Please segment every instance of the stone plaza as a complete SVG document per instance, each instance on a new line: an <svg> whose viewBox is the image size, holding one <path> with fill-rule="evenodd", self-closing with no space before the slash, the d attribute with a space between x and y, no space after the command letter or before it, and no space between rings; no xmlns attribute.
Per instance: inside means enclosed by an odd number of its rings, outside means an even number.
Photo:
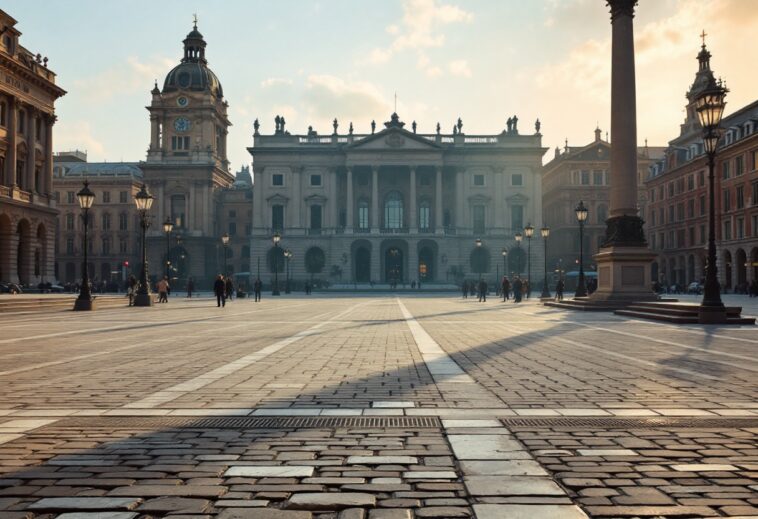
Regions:
<svg viewBox="0 0 758 519"><path fill-rule="evenodd" d="M29 310L0 314L3 329L0 404L0 518L61 517L65 519L201 518L362 519L428 518L741 517L758 515L758 412L755 326L678 326L592 312L572 312L527 301L519 305L492 298L484 304L457 296L404 293L267 297L260 303L238 298L219 309L211 298L171 297L169 304L148 308L107 307L72 319L69 312ZM727 305L737 298L748 316L758 314L758 306L746 297L725 296Z"/></svg>

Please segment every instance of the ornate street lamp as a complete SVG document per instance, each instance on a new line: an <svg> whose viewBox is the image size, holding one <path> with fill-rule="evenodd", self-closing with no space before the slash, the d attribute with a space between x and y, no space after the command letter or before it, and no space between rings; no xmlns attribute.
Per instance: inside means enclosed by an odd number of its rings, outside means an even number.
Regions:
<svg viewBox="0 0 758 519"><path fill-rule="evenodd" d="M501 250L501 254L503 259L503 270L504 276L507 275L507 259L508 251L505 247Z"/></svg>
<svg viewBox="0 0 758 519"><path fill-rule="evenodd" d="M285 270L286 273L285 292L287 294L291 293L290 284L290 261L292 257L292 253L288 248L283 253L286 261Z"/></svg>
<svg viewBox="0 0 758 519"><path fill-rule="evenodd" d="M224 249L224 276L228 276L228 246L230 239L229 235L225 232L221 239Z"/></svg>
<svg viewBox="0 0 758 519"><path fill-rule="evenodd" d="M481 254L477 253L477 263L478 269L479 277L480 281L482 277L482 268L480 259L480 255ZM475 241L475 245L477 249L477 250L481 250L483 243L481 239L477 238Z"/></svg>
<svg viewBox="0 0 758 519"><path fill-rule="evenodd" d="M280 292L278 286L278 269L279 247L279 243L281 240L281 235L277 232L275 232L272 237L272 241L275 247L273 256L273 260L274 272L275 276L274 283L272 289L272 296L279 296Z"/></svg>
<svg viewBox="0 0 758 519"><path fill-rule="evenodd" d="M541 298L549 299L551 296L549 289L548 282L547 257L547 248L548 238L551 230L547 227L543 227L539 230L544 241L544 269L543 288Z"/></svg>
<svg viewBox="0 0 758 519"><path fill-rule="evenodd" d="M135 202L140 218L142 232L141 236L142 254L142 263L138 288L133 305L136 306L152 306L153 302L148 281L148 270L146 250L146 232L149 225L148 215L147 214L151 207L154 199L152 195L148 192L145 184L142 184L140 191L134 197Z"/></svg>
<svg viewBox="0 0 758 519"><path fill-rule="evenodd" d="M163 230L166 235L167 242L166 267L166 278L170 281L170 267L171 263L170 258L170 235L173 229L173 224L168 216L166 220L163 224Z"/></svg>
<svg viewBox="0 0 758 519"><path fill-rule="evenodd" d="M84 250L82 274L82 285L78 296L75 302L74 311L89 311L94 309L94 301L91 295L88 271L88 236L89 210L93 205L95 197L94 193L89 189L87 180L85 180L82 189L76 194L80 207L83 211L82 217L84 226L83 246Z"/></svg>
<svg viewBox="0 0 758 519"><path fill-rule="evenodd" d="M703 298L699 308L699 323L713 323L726 322L726 310L720 296L720 287L717 275L715 232L715 198L714 179L715 159L719 141L723 132L719 127L725 106L725 98L728 91L721 82L717 82L711 77L708 85L700 94L695 101L695 106L704 136L704 148L708 158L709 204L708 224L709 228L708 243L708 254L706 266L706 276L703 293Z"/></svg>
<svg viewBox="0 0 758 519"><path fill-rule="evenodd" d="M517 232L514 237L516 242L519 249L521 248L522 234ZM521 274L522 265L521 262L521 254L519 254L518 257L518 274L517 274L520 278Z"/></svg>
<svg viewBox="0 0 758 519"><path fill-rule="evenodd" d="M587 289L585 279L583 260L583 228L588 216L588 210L582 201L575 207L575 212L579 226L580 256L579 254L579 274L577 287L575 293L575 297L587 297Z"/></svg>
<svg viewBox="0 0 758 519"><path fill-rule="evenodd" d="M528 242L527 263L528 263L527 284L527 290L526 297L529 298L531 294L532 287L531 286L531 239L534 233L534 229L530 223L524 228L524 234L527 238Z"/></svg>

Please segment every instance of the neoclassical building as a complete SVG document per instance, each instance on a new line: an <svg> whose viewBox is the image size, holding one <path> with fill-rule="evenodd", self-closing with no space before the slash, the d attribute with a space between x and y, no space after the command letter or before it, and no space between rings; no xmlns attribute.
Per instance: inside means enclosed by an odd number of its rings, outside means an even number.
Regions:
<svg viewBox="0 0 758 519"><path fill-rule="evenodd" d="M0 9L0 282L13 282L29 285L54 281L54 260L53 256L57 213L52 187L53 169L52 149L55 101L66 92L56 85L56 74L47 67L47 59L24 48L19 42L20 33L15 26L17 21Z"/></svg>
<svg viewBox="0 0 758 519"><path fill-rule="evenodd" d="M465 135L460 118L452 134L427 134L417 134L415 120L408 129L396 113L378 130L372 121L370 134L356 134L351 123L347 132L340 133L337 119L331 135L321 136L311 129L303 136L288 133L284 119L277 116L275 133L264 136L256 120L253 145L248 149L254 159L253 226L250 245L252 273L261 259L263 282L271 281L275 268L281 273L281 250L293 251L291 270L294 279L317 278L345 284L409 282L436 283L453 282L463 274L474 279L480 272L492 282L503 270L502 248L509 249L507 272L526 272L526 241L518 248L513 237L530 223L537 229L542 225L541 192L541 158L544 153L538 121L532 134L519 134L517 118L509 119L507 131L491 135ZM541 280L542 250L538 229L531 245L533 280ZM282 235L279 249L273 247L271 238L276 231Z"/></svg>
<svg viewBox="0 0 758 519"><path fill-rule="evenodd" d="M150 114L151 136L146 161L140 164L147 186L155 198L152 210L153 224L148 233L148 263L152 275L163 273L166 259L166 238L161 224L168 219L174 224L173 237L179 239L171 245L170 256L179 259L174 265L181 285L191 275L199 286L207 286L219 270L220 246L219 238L222 233L218 220L222 190L233 185L234 177L230 172L227 156L227 135L230 122L227 116L228 103L224 99L222 85L208 64L205 54L206 43L196 25L183 41L183 56L179 64L169 71L161 88L156 84L152 91L151 105L147 107Z"/></svg>

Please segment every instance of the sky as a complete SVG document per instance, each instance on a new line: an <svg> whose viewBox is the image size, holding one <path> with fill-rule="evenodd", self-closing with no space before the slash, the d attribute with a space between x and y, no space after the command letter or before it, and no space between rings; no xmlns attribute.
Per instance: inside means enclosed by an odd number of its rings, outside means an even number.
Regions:
<svg viewBox="0 0 758 519"><path fill-rule="evenodd" d="M206 58L222 83L232 125L228 139L228 152L233 172L251 161L246 148L252 145L252 122L259 117L262 133L274 133L274 115L284 115L291 133L305 133L310 125L321 134L331 134L333 118L338 118L342 134L353 121L356 133L369 133L372 119L381 126L395 108L404 122L417 121L419 133L433 133L438 121L447 133L460 116L466 135L501 133L509 116L518 115L520 133L534 133L534 121L539 117L545 147L579 146L591 142L596 125L605 132L610 127L610 18L604 0L281 0L179 0L108 2L97 0L4 0L2 8L17 20L23 47L49 57L49 67L58 74L58 84L69 93L56 103L55 151L86 150L90 161L144 161L150 134L147 107L154 80L160 85L182 56L182 40L191 29L194 12L207 43ZM755 100L758 93L758 0L641 0L635 16L638 129L639 144L664 145L677 135L684 116L685 94L694 78L703 29L715 73L728 81L727 114Z"/></svg>

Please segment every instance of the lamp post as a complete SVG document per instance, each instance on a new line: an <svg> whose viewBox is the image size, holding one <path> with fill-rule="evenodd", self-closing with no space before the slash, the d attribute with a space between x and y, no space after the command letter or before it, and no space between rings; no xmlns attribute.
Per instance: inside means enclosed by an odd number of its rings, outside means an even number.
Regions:
<svg viewBox="0 0 758 519"><path fill-rule="evenodd" d="M170 264L171 266L170 257L170 235L173 228L173 224L168 216L166 220L163 224L163 230L166 235L167 242L166 267L166 278L170 281Z"/></svg>
<svg viewBox="0 0 758 519"><path fill-rule="evenodd" d="M544 271L543 288L541 298L550 299L551 295L549 289L548 281L547 258L547 248L548 238L551 230L547 227L542 227L540 231L542 237L544 241Z"/></svg>
<svg viewBox="0 0 758 519"><path fill-rule="evenodd" d="M506 248L501 249L501 253L503 260L503 271L505 277L507 274L507 258L508 252Z"/></svg>
<svg viewBox="0 0 758 519"><path fill-rule="evenodd" d="M580 255L579 256L579 274L577 286L575 293L575 297L587 297L587 291L584 272L583 257L583 230L584 224L588 216L588 210L581 200L576 207L575 212L579 226Z"/></svg>
<svg viewBox="0 0 758 519"><path fill-rule="evenodd" d="M280 292L278 286L278 270L279 248L279 243L281 239L281 235L277 232L275 232L272 237L272 241L275 247L274 251L273 260L274 272L275 276L274 283L272 289L272 296L279 296Z"/></svg>
<svg viewBox="0 0 758 519"><path fill-rule="evenodd" d="M528 265L527 282L527 290L526 297L529 298L531 294L532 287L531 286L531 239L534 232L534 228L529 223L524 229L524 234L527 238L528 242L528 246L527 261Z"/></svg>
<svg viewBox="0 0 758 519"><path fill-rule="evenodd" d="M480 282L481 280L482 276L482 272L481 257L480 259L481 254L477 252L477 262L479 278ZM481 239L477 238L475 241L475 245L477 249L477 250L481 250L483 243Z"/></svg>
<svg viewBox="0 0 758 519"><path fill-rule="evenodd" d="M225 232L221 239L224 249L224 271L223 269L224 276L228 276L228 246L230 239L229 235Z"/></svg>
<svg viewBox="0 0 758 519"><path fill-rule="evenodd" d="M82 189L76 194L80 207L83 211L82 215L84 227L83 245L84 249L82 276L82 285L78 296L75 302L74 311L88 311L94 309L94 301L91 295L88 271L88 234L89 210L93 205L95 197L94 193L89 189L87 180L85 180Z"/></svg>
<svg viewBox="0 0 758 519"><path fill-rule="evenodd" d="M292 256L292 252L288 249L285 249L284 253L283 253L286 261L285 268L286 277L285 286L285 294L291 294L290 281L290 260Z"/></svg>
<svg viewBox="0 0 758 519"><path fill-rule="evenodd" d="M726 310L720 296L720 287L717 275L715 232L715 208L714 169L717 150L722 131L719 127L725 106L725 97L728 90L711 76L708 86L703 90L695 101L695 106L704 136L704 147L708 160L709 201L708 227L709 231L708 240L708 254L706 268L706 276L703 293L703 298L699 308L699 323L713 323L726 322Z"/></svg>
<svg viewBox="0 0 758 519"><path fill-rule="evenodd" d="M521 249L522 234L520 233L516 233L514 237L518 248ZM521 274L522 265L521 262L521 254L519 254L518 257L518 275L520 278Z"/></svg>
<svg viewBox="0 0 758 519"><path fill-rule="evenodd" d="M142 263L138 288L133 305L136 306L152 306L153 302L148 281L148 269L146 251L146 233L149 223L147 214L151 207L153 202L153 196L148 192L145 184L142 184L140 191L134 197L136 206L140 217L141 229Z"/></svg>

